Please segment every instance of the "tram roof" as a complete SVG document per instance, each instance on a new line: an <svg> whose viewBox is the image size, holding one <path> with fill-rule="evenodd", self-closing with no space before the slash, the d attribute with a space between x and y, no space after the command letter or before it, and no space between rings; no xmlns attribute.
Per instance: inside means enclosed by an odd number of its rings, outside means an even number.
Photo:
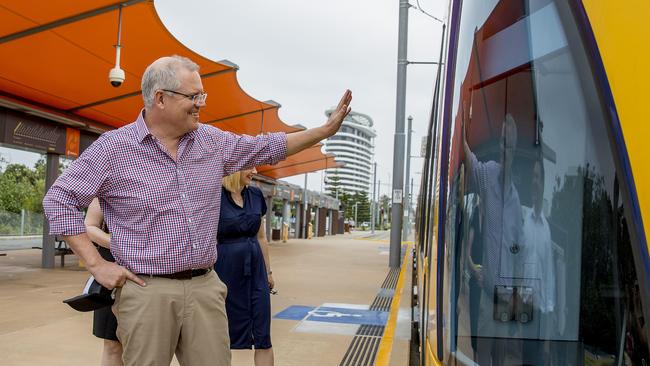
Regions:
<svg viewBox="0 0 650 366"><path fill-rule="evenodd" d="M201 114L204 122L234 133L254 135L279 131L291 133L305 128L285 124L278 116L279 103L271 101L259 101L243 91L237 80L238 66L226 60L215 62L194 52L175 39L162 23L155 9L153 0L87 0L83 1L51 0L46 2L37 0L16 1L0 0L0 53L4 56L0 62L0 104L14 109L23 110L75 127L96 132L120 127L133 121L142 107L140 81L145 68L159 56L175 54L188 57L199 64L203 86L214 102L203 108ZM274 166L264 167L262 174L275 179L337 166L333 156L322 153L318 145L293 156L288 160ZM121 60L120 65L126 74L126 79L119 88L112 87L108 80L108 71L115 65L115 48L119 7L122 6Z"/></svg>

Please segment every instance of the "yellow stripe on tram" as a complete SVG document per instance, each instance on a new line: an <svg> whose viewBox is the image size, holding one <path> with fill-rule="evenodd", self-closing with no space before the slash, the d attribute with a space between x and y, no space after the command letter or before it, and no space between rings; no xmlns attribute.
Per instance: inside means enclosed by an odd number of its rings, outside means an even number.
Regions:
<svg viewBox="0 0 650 366"><path fill-rule="evenodd" d="M394 336L399 309L401 294L404 281L406 267L408 266L407 261L410 245L408 245L403 259L402 266L393 298L391 304L389 317L379 347L375 364L377 366L382 366L389 365L393 344Z"/></svg>
<svg viewBox="0 0 650 366"><path fill-rule="evenodd" d="M432 363L436 366L442 366L442 362L434 355L430 342L426 341L427 361L426 365L428 365Z"/></svg>
<svg viewBox="0 0 650 366"><path fill-rule="evenodd" d="M650 124L646 123L647 115L646 103L650 94L647 87L650 83L650 75L647 71L647 62L650 57L650 49L644 46L649 32L646 21L650 10L650 3L645 0L630 0L623 3L597 0L582 0L590 22L607 75L608 81L613 95L625 142L635 183L643 224L646 231L650 228L650 172L646 165L650 155L650 151L647 147L647 137L650 133ZM650 251L650 239L647 244Z"/></svg>

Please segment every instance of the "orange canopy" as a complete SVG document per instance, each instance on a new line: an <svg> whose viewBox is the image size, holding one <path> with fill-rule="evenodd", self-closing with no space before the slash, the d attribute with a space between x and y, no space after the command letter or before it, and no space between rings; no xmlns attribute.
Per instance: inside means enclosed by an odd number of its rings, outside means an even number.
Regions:
<svg viewBox="0 0 650 366"><path fill-rule="evenodd" d="M322 169L335 168L344 165L336 162L332 154L323 155L321 152L321 143L305 150L300 154L293 155L275 165L267 165L257 168L258 173L267 176L277 179L288 176L295 175L294 171L299 171L303 173L316 171Z"/></svg>
<svg viewBox="0 0 650 366"><path fill-rule="evenodd" d="M107 0L70 1L66 0L28 0L16 1L0 0L0 103L11 108L37 110L54 120L91 130L117 128L133 121L142 107L140 80L146 66L160 56L176 54L188 57L199 64L204 88L209 95L208 104L200 113L203 121L219 128L241 134L256 135L260 133L282 131L289 133L303 129L286 125L278 116L279 103L259 101L246 94L241 88L236 78L237 66L227 61L214 62L195 53L184 46L170 34L159 19L152 1L138 0L125 1ZM335 166L333 158L322 153L319 147L312 147L275 166L265 168L263 174L276 179ZM122 8L121 46L121 66L127 77L120 88L112 87L108 80L108 72L115 64L115 45L117 40L118 12Z"/></svg>

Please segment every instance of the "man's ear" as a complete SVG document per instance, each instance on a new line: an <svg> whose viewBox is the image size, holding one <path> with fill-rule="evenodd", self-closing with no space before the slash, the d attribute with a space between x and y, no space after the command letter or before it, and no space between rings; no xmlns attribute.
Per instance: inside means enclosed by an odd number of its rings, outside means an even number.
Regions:
<svg viewBox="0 0 650 366"><path fill-rule="evenodd" d="M160 91L157 91L154 97L154 105L159 108L162 109L166 108L165 107L164 102L164 92Z"/></svg>

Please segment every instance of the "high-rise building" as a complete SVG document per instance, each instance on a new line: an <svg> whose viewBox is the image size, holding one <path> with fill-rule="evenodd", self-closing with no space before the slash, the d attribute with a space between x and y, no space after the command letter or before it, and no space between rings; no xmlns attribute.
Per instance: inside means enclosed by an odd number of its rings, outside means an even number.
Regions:
<svg viewBox="0 0 650 366"><path fill-rule="evenodd" d="M364 191L370 195L372 178L374 151L374 140L376 133L373 127L372 118L368 115L351 111L343 122L338 132L325 141L325 152L334 154L337 161L345 164L342 168L325 170L326 190L332 191L332 177L338 177L338 187L352 193ZM329 109L324 113L329 117L334 109Z"/></svg>

